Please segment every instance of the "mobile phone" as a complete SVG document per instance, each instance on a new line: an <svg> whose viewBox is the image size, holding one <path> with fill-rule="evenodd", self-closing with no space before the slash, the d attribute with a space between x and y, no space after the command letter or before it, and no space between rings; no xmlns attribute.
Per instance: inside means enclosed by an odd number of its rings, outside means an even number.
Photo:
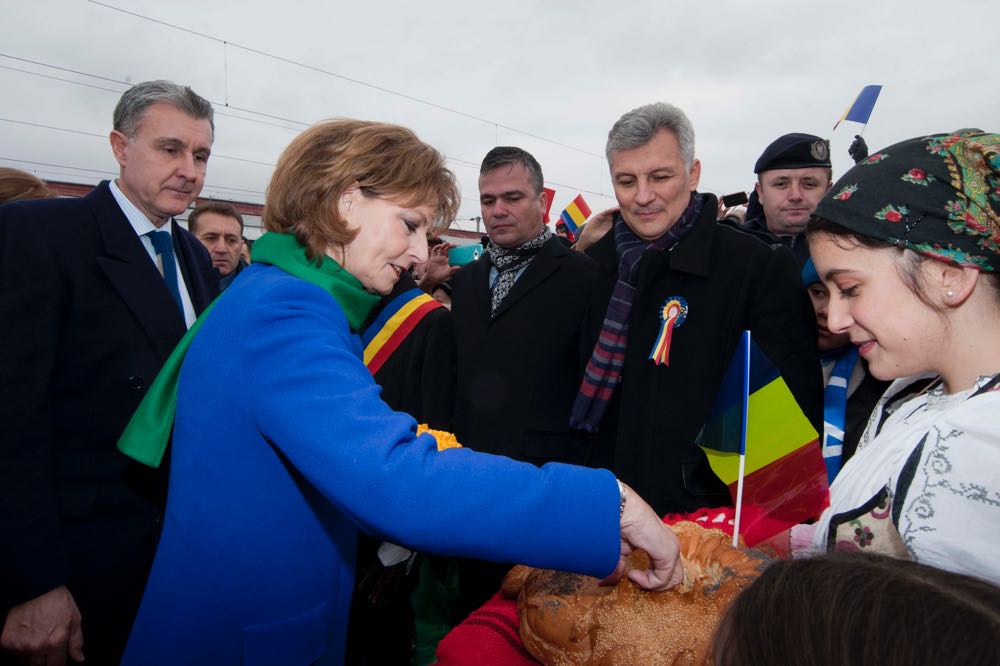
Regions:
<svg viewBox="0 0 1000 666"><path fill-rule="evenodd" d="M746 193L742 191L722 196L722 204L727 208L748 203L748 198Z"/></svg>
<svg viewBox="0 0 1000 666"><path fill-rule="evenodd" d="M483 249L481 244L472 244L453 247L448 250L448 256L449 264L453 266L464 266L478 259L482 253Z"/></svg>

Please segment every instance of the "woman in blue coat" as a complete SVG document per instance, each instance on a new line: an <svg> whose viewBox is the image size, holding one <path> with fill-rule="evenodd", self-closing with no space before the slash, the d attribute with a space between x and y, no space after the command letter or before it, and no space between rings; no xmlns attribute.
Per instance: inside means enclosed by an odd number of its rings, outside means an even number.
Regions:
<svg viewBox="0 0 1000 666"><path fill-rule="evenodd" d="M268 192L263 221L268 232L253 245L253 262L214 305L175 355L179 361L168 502L162 537L123 664L334 664L342 662L358 530L417 550L569 570L602 577L622 574L627 553L641 547L652 555L651 569L627 574L646 588L665 588L679 581L676 540L647 505L608 471L553 464L541 468L463 449L438 450L431 435L416 436L414 419L388 409L364 364L358 332L380 295L389 292L403 270L427 259L426 234L447 225L457 211L460 194L442 156L403 127L342 119L318 124L295 139L279 160ZM174 395L166 372L167 393Z"/></svg>

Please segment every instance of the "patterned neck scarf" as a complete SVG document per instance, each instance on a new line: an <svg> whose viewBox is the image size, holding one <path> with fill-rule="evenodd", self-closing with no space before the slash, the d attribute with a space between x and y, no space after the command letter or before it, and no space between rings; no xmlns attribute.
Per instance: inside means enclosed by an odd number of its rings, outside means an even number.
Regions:
<svg viewBox="0 0 1000 666"><path fill-rule="evenodd" d="M645 250L669 251L694 227L700 216L703 200L701 195L692 192L687 207L677 222L658 238L650 242L638 238L626 224L620 214L616 215L614 227L615 243L619 258L618 278L607 309L605 319L591 358L588 364L571 414L570 426L588 432L596 432L616 387L620 382L628 339L629 319L635 291L638 266Z"/></svg>
<svg viewBox="0 0 1000 666"><path fill-rule="evenodd" d="M498 270L498 276L492 287L491 315L495 317L498 309L509 293L515 282L519 271L527 267L547 241L551 238L552 234L547 226L543 226L541 231L538 235L519 246L509 249L501 248L491 240L487 246L486 251L492 264Z"/></svg>

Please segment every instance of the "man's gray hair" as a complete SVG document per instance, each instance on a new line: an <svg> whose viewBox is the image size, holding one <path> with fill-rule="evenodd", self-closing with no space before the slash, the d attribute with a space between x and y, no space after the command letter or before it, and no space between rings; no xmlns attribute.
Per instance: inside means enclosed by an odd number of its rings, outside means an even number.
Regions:
<svg viewBox="0 0 1000 666"><path fill-rule="evenodd" d="M541 167L537 160L528 152L518 147L500 146L490 150L481 162L480 176L501 167L520 164L527 170L534 194L539 194L543 191L544 181Z"/></svg>
<svg viewBox="0 0 1000 666"><path fill-rule="evenodd" d="M113 116L113 128L128 137L133 137L145 111L151 106L157 103L166 103L196 119L208 119L214 135L214 113L211 103L197 94L189 86L182 86L166 80L155 80L134 85L123 94L115 108Z"/></svg>
<svg viewBox="0 0 1000 666"><path fill-rule="evenodd" d="M685 168L690 169L695 157L695 134L693 126L684 112L677 107L663 102L656 102L636 108L624 114L614 125L609 133L605 153L610 165L612 153L640 148L650 142L659 131L666 129L674 133L678 141Z"/></svg>

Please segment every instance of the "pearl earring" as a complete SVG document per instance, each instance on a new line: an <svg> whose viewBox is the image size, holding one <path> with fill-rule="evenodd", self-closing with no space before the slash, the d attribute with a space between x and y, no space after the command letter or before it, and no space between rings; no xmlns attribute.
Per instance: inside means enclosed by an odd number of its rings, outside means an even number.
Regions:
<svg viewBox="0 0 1000 666"><path fill-rule="evenodd" d="M949 299L950 298L954 297L955 293L951 290L946 291L946 295Z"/></svg>

